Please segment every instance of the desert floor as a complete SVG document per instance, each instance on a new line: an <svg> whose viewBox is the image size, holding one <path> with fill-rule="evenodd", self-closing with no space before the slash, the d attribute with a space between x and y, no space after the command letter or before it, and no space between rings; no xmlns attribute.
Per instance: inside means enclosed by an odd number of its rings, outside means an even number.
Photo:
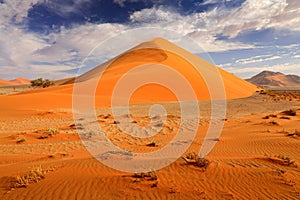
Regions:
<svg viewBox="0 0 300 200"><path fill-rule="evenodd" d="M186 163L184 159L180 158L175 162L147 177L142 178L133 174L117 171L106 166L94 158L84 147L77 133L73 116L71 111L67 109L41 109L37 110L8 108L0 114L0 199L119 199L300 199L300 93L288 93L275 92L268 94L261 94L257 93L250 97L242 99L228 100L227 114L223 131L218 142L206 158L212 163L205 169ZM109 108L97 110L98 122L108 133L109 140L121 147L132 151L141 152L155 151L171 141L180 123L180 114L177 103L162 103L168 112L168 117L160 133L153 138L142 140L136 140L120 132ZM199 151L209 123L209 103L204 101L199 103L202 110L197 134L192 144L186 153ZM131 106L132 115L136 123L142 126L147 124L150 120L147 116L149 104ZM291 109L296 110L296 116L290 116L291 113L281 113ZM156 147L146 146L154 139L158 142Z"/></svg>

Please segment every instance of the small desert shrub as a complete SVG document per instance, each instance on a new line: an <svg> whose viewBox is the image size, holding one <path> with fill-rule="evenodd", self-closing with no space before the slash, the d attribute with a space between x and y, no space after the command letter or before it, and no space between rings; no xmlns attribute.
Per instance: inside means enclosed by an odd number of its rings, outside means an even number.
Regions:
<svg viewBox="0 0 300 200"><path fill-rule="evenodd" d="M84 128L83 129L83 124L79 123L77 124L72 124L68 126L73 129L83 130Z"/></svg>
<svg viewBox="0 0 300 200"><path fill-rule="evenodd" d="M191 152L187 154L183 157L182 158L189 164L191 164L201 168L204 172L205 171L211 162L206 158L199 157L196 153L192 152Z"/></svg>
<svg viewBox="0 0 300 200"><path fill-rule="evenodd" d="M144 172L140 173L136 173L132 176L135 178L138 178L150 180L157 180L158 178L155 171L152 171L148 172L144 173Z"/></svg>
<svg viewBox="0 0 300 200"><path fill-rule="evenodd" d="M284 164L288 166L294 165L295 164L295 160L294 162L291 158L284 155L277 155L279 156L274 156L276 157L283 161Z"/></svg>
<svg viewBox="0 0 300 200"><path fill-rule="evenodd" d="M159 146L158 145L156 141L152 141L152 142L146 145L146 146L153 147Z"/></svg>
<svg viewBox="0 0 300 200"><path fill-rule="evenodd" d="M18 143L22 143L26 141L26 138L24 137L20 139L16 142Z"/></svg>
<svg viewBox="0 0 300 200"><path fill-rule="evenodd" d="M17 176L16 178L16 182L14 187L17 188L26 187L30 184L33 183L38 182L43 179L45 178L45 174L49 171L41 168L41 166L37 168L32 170L27 174L22 176Z"/></svg>
<svg viewBox="0 0 300 200"><path fill-rule="evenodd" d="M43 136L38 137L38 139L46 139L50 136L46 135L41 135Z"/></svg>
<svg viewBox="0 0 300 200"><path fill-rule="evenodd" d="M151 184L151 188L157 187L158 185L158 178L155 171L149 171L151 172L141 173L136 173L131 177L135 178L134 182L147 181L149 181Z"/></svg>
<svg viewBox="0 0 300 200"><path fill-rule="evenodd" d="M186 158L190 160L197 160L195 159L199 156L194 152L190 152L186 154L185 157Z"/></svg>
<svg viewBox="0 0 300 200"><path fill-rule="evenodd" d="M285 119L290 120L292 118L284 116L283 116L279 118L281 119Z"/></svg>
<svg viewBox="0 0 300 200"><path fill-rule="evenodd" d="M48 131L48 135L52 136L53 135L59 132L58 131L56 128L50 128Z"/></svg>
<svg viewBox="0 0 300 200"><path fill-rule="evenodd" d="M277 118L277 115L273 114L269 114L271 115L268 115L262 118L263 119L268 119L272 117L273 118Z"/></svg>
<svg viewBox="0 0 300 200"><path fill-rule="evenodd" d="M261 94L267 94L267 91L266 90L262 90L258 93Z"/></svg>
<svg viewBox="0 0 300 200"><path fill-rule="evenodd" d="M300 130L295 130L294 132L290 133L289 132L287 136L300 136Z"/></svg>
<svg viewBox="0 0 300 200"><path fill-rule="evenodd" d="M199 156L196 160L195 166L196 165L198 167L203 168L201 169L206 170L210 163L211 162L207 159L205 158L201 158Z"/></svg>
<svg viewBox="0 0 300 200"><path fill-rule="evenodd" d="M284 111L280 114L291 116L296 116L296 110L295 109L291 109L289 110Z"/></svg>
<svg viewBox="0 0 300 200"><path fill-rule="evenodd" d="M161 122L157 122L156 124L153 125L156 127L161 127L165 124L164 123L160 121Z"/></svg>
<svg viewBox="0 0 300 200"><path fill-rule="evenodd" d="M273 120L274 121L270 121L269 124L274 125L279 125L279 123Z"/></svg>

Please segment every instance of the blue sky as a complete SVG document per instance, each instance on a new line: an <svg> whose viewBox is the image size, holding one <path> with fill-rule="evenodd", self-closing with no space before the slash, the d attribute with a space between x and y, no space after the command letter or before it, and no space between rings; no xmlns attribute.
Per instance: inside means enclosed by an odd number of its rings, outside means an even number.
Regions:
<svg viewBox="0 0 300 200"><path fill-rule="evenodd" d="M106 40L119 34L138 28L144 29L149 27L176 32L176 37L166 38L174 42L179 41L180 37L193 39L203 50L192 48L188 50L202 57L202 50L208 52L212 62L226 70L243 78L247 78L264 70L280 71L289 74L300 74L300 0L294 0L160 0L26 0L0 0L0 78L11 79L18 77L34 78L41 77L55 79L74 76L83 61L97 45ZM116 55L127 48L125 44L132 44L135 40L129 38L121 47L110 54ZM134 37L142 39L144 34L140 32ZM107 57L101 57L98 62L103 62ZM161 36L161 34L150 33L154 37Z"/></svg>

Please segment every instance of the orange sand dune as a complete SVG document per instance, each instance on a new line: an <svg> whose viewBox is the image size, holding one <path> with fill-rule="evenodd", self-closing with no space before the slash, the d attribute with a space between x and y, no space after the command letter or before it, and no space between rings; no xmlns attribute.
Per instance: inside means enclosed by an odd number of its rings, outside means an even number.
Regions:
<svg viewBox="0 0 300 200"><path fill-rule="evenodd" d="M23 78L15 78L17 79L7 81L7 80L0 79L0 86L4 86L17 85L23 85L30 84L30 80Z"/></svg>
<svg viewBox="0 0 300 200"><path fill-rule="evenodd" d="M0 86L4 86L11 85L13 84L11 82L6 80L0 79Z"/></svg>
<svg viewBox="0 0 300 200"><path fill-rule="evenodd" d="M253 85L225 71L177 46L163 39L159 38L148 42L143 43L110 61L99 66L77 78L77 86L83 90L82 95L86 95L88 90L93 91L89 94L96 94L96 107L111 106L111 98L118 82L125 75L130 77L131 84L141 80L147 80L151 81L151 78L157 77L164 81L166 85L163 86L158 83L151 83L145 84L133 92L129 102L132 103L178 101L177 95L184 96L179 100L192 100L191 96L185 94L188 88L180 82L184 78L191 87L195 94L198 100L207 100L212 99L207 82L213 83L219 81L214 77L209 77L206 79L199 73L193 65L197 65L200 69L200 73L207 73L215 71L215 74L220 74L224 84L225 92L227 99L241 98L251 96L257 88ZM74 84L58 86L43 89L39 89L12 96L0 97L2 102L1 107L7 103L11 105L23 107L27 106L30 108L44 108L48 109L55 108L71 108L72 104L72 94ZM114 95L119 99L126 98L127 90ZM105 67L107 68L100 80L98 80ZM168 84L172 85L178 91L173 91ZM224 97L216 95L212 98L219 99ZM126 74L129 70L135 70L131 74ZM171 75L165 72L169 71L173 71ZM124 85L129 84L127 80ZM21 106L18 102L22 102ZM92 88L95 87L95 92Z"/></svg>
<svg viewBox="0 0 300 200"><path fill-rule="evenodd" d="M10 82L16 85L30 84L30 80L23 78L18 78L16 79L10 81Z"/></svg>

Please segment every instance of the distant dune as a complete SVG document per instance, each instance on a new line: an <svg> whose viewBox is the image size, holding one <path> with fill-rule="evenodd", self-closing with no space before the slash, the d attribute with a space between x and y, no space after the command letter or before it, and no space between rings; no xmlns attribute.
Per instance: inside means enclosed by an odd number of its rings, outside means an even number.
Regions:
<svg viewBox="0 0 300 200"><path fill-rule="evenodd" d="M281 88L286 87L300 87L300 77L296 75L286 75L282 73L278 72L266 71L264 71L256 75L249 79L245 79L248 81L256 85L266 87L277 87Z"/></svg>
<svg viewBox="0 0 300 200"><path fill-rule="evenodd" d="M30 80L23 78L18 78L16 79L7 81L7 80L0 79L0 86L8 86L19 85L23 85L30 84Z"/></svg>
<svg viewBox="0 0 300 200"><path fill-rule="evenodd" d="M256 90L256 86L219 68L217 68L212 64L162 38L158 38L151 41L145 42L129 50L128 51L80 76L76 79L76 83L86 91L91 89L90 83L97 81L98 85L95 91L96 101L96 107L105 107L110 106L112 93L118 80L130 70L138 66L148 65L148 68L142 69L130 75L132 81L140 80L159 75L164 77L164 73L156 69L157 64L167 66L177 71L179 75L187 79L194 90L198 100L209 100L211 97L208 88L204 79L188 61L184 58L187 58L200 68L200 71L211 71L218 69L220 75L223 80L226 95L226 99L244 98L252 95ZM22 102L22 106L26 106L37 108L45 107L48 108L58 107L71 108L72 105L73 81L70 81L70 84L55 86L43 89L37 89L13 96L7 98L8 103L15 106ZM129 103L163 102L178 101L176 95L168 88L154 83L145 85L137 89L132 95ZM180 90L181 95L185 93L186 88L171 77L165 76L166 81L167 80ZM98 83L99 75L109 63L109 66ZM118 94L118 98L123 98L122 94ZM213 81L215 77L209 77ZM183 100L190 100L188 97Z"/></svg>

